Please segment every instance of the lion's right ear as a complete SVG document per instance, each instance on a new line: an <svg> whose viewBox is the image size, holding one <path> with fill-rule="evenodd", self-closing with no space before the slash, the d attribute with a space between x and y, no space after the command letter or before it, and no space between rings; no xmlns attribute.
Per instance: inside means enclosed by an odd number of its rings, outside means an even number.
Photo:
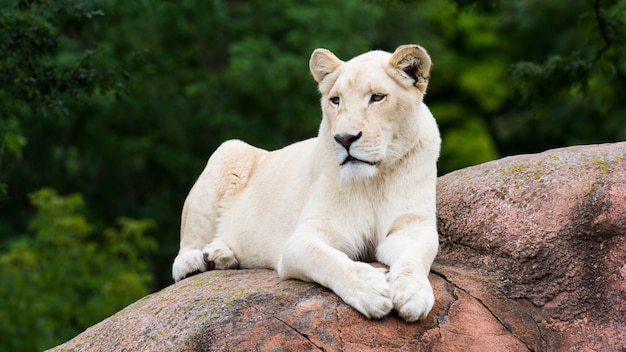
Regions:
<svg viewBox="0 0 626 352"><path fill-rule="evenodd" d="M309 63L311 73L315 80L319 83L329 74L335 71L343 62L339 59L330 51L326 49L316 49L312 54Z"/></svg>

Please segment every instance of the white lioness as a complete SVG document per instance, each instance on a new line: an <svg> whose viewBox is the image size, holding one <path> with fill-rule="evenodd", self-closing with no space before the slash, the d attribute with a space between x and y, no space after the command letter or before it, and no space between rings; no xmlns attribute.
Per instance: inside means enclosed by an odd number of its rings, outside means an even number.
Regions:
<svg viewBox="0 0 626 352"><path fill-rule="evenodd" d="M173 277L177 281L196 273L214 269L251 268L272 268L284 279L292 278L316 282L331 289L347 303L369 318L381 318L394 308L404 320L411 322L426 317L435 302L433 292L427 276L438 249L438 236L436 228L436 167L441 141L435 119L422 101L427 87L431 65L430 57L421 46L405 45L393 52L371 51L344 63L326 49L315 49L310 60L310 71L320 87L323 116L317 137L269 152L236 140L226 142L216 150L186 199L182 214L180 251L173 264ZM389 265L388 273L361 261L375 261Z"/></svg>

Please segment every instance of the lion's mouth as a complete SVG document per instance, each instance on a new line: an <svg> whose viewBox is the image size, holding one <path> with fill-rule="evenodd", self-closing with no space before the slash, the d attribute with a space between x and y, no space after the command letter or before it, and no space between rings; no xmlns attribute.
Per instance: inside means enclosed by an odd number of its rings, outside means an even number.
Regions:
<svg viewBox="0 0 626 352"><path fill-rule="evenodd" d="M340 165L343 166L349 163L363 163L372 166L376 166L380 163L379 161L375 162L371 162L369 161L363 160L356 158L351 155L348 155L346 158Z"/></svg>

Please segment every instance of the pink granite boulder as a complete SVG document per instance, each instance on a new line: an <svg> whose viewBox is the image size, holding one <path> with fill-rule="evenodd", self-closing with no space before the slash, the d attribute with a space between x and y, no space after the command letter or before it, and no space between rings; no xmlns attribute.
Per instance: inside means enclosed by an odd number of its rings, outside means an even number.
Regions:
<svg viewBox="0 0 626 352"><path fill-rule="evenodd" d="M484 294L472 294L485 303L498 319L533 350L566 351L626 351L626 142L611 144L572 147L553 150L538 154L510 157L453 172L440 178L438 185L438 210L441 247L435 271L442 273L455 286L458 279L464 289L472 286L472 281L463 271L472 271L490 283ZM508 314L510 310L489 303L493 297L518 306L519 314ZM525 321L519 326L511 321ZM462 274L455 273L462 267Z"/></svg>
<svg viewBox="0 0 626 352"><path fill-rule="evenodd" d="M345 304L329 290L312 283L279 280L275 272L266 270L213 271L187 279L144 298L52 350L63 351L339 351L626 351L626 143L556 149L539 154L510 157L453 172L439 178L438 189L439 225L441 248L430 277L437 303L423 322L407 324L393 314L380 320L368 320Z"/></svg>

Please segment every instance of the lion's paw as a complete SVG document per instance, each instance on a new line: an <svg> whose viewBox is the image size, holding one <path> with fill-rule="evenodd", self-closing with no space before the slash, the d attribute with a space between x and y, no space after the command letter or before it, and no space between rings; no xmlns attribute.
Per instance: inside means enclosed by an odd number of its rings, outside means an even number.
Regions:
<svg viewBox="0 0 626 352"><path fill-rule="evenodd" d="M172 268L172 275L175 281L177 282L188 277L198 274L202 272L207 271L207 265L204 260L204 255L202 251L198 250L188 250L182 252L178 254L174 261Z"/></svg>
<svg viewBox="0 0 626 352"><path fill-rule="evenodd" d="M204 261L206 262L210 269L216 269L221 270L238 268L239 264L234 254L230 248L223 242L219 240L216 240L209 244L205 246L202 251L204 254Z"/></svg>
<svg viewBox="0 0 626 352"><path fill-rule="evenodd" d="M370 319L375 319L380 318L388 314L393 307L391 288L385 278L384 274L379 270L365 263L354 263L357 265L350 272L350 277L339 286L342 292L336 292L344 301L363 314Z"/></svg>
<svg viewBox="0 0 626 352"><path fill-rule="evenodd" d="M390 283L393 291L393 306L401 318L408 322L412 322L426 318L433 306L435 301L432 287L427 278L420 279L410 276L400 276Z"/></svg>

